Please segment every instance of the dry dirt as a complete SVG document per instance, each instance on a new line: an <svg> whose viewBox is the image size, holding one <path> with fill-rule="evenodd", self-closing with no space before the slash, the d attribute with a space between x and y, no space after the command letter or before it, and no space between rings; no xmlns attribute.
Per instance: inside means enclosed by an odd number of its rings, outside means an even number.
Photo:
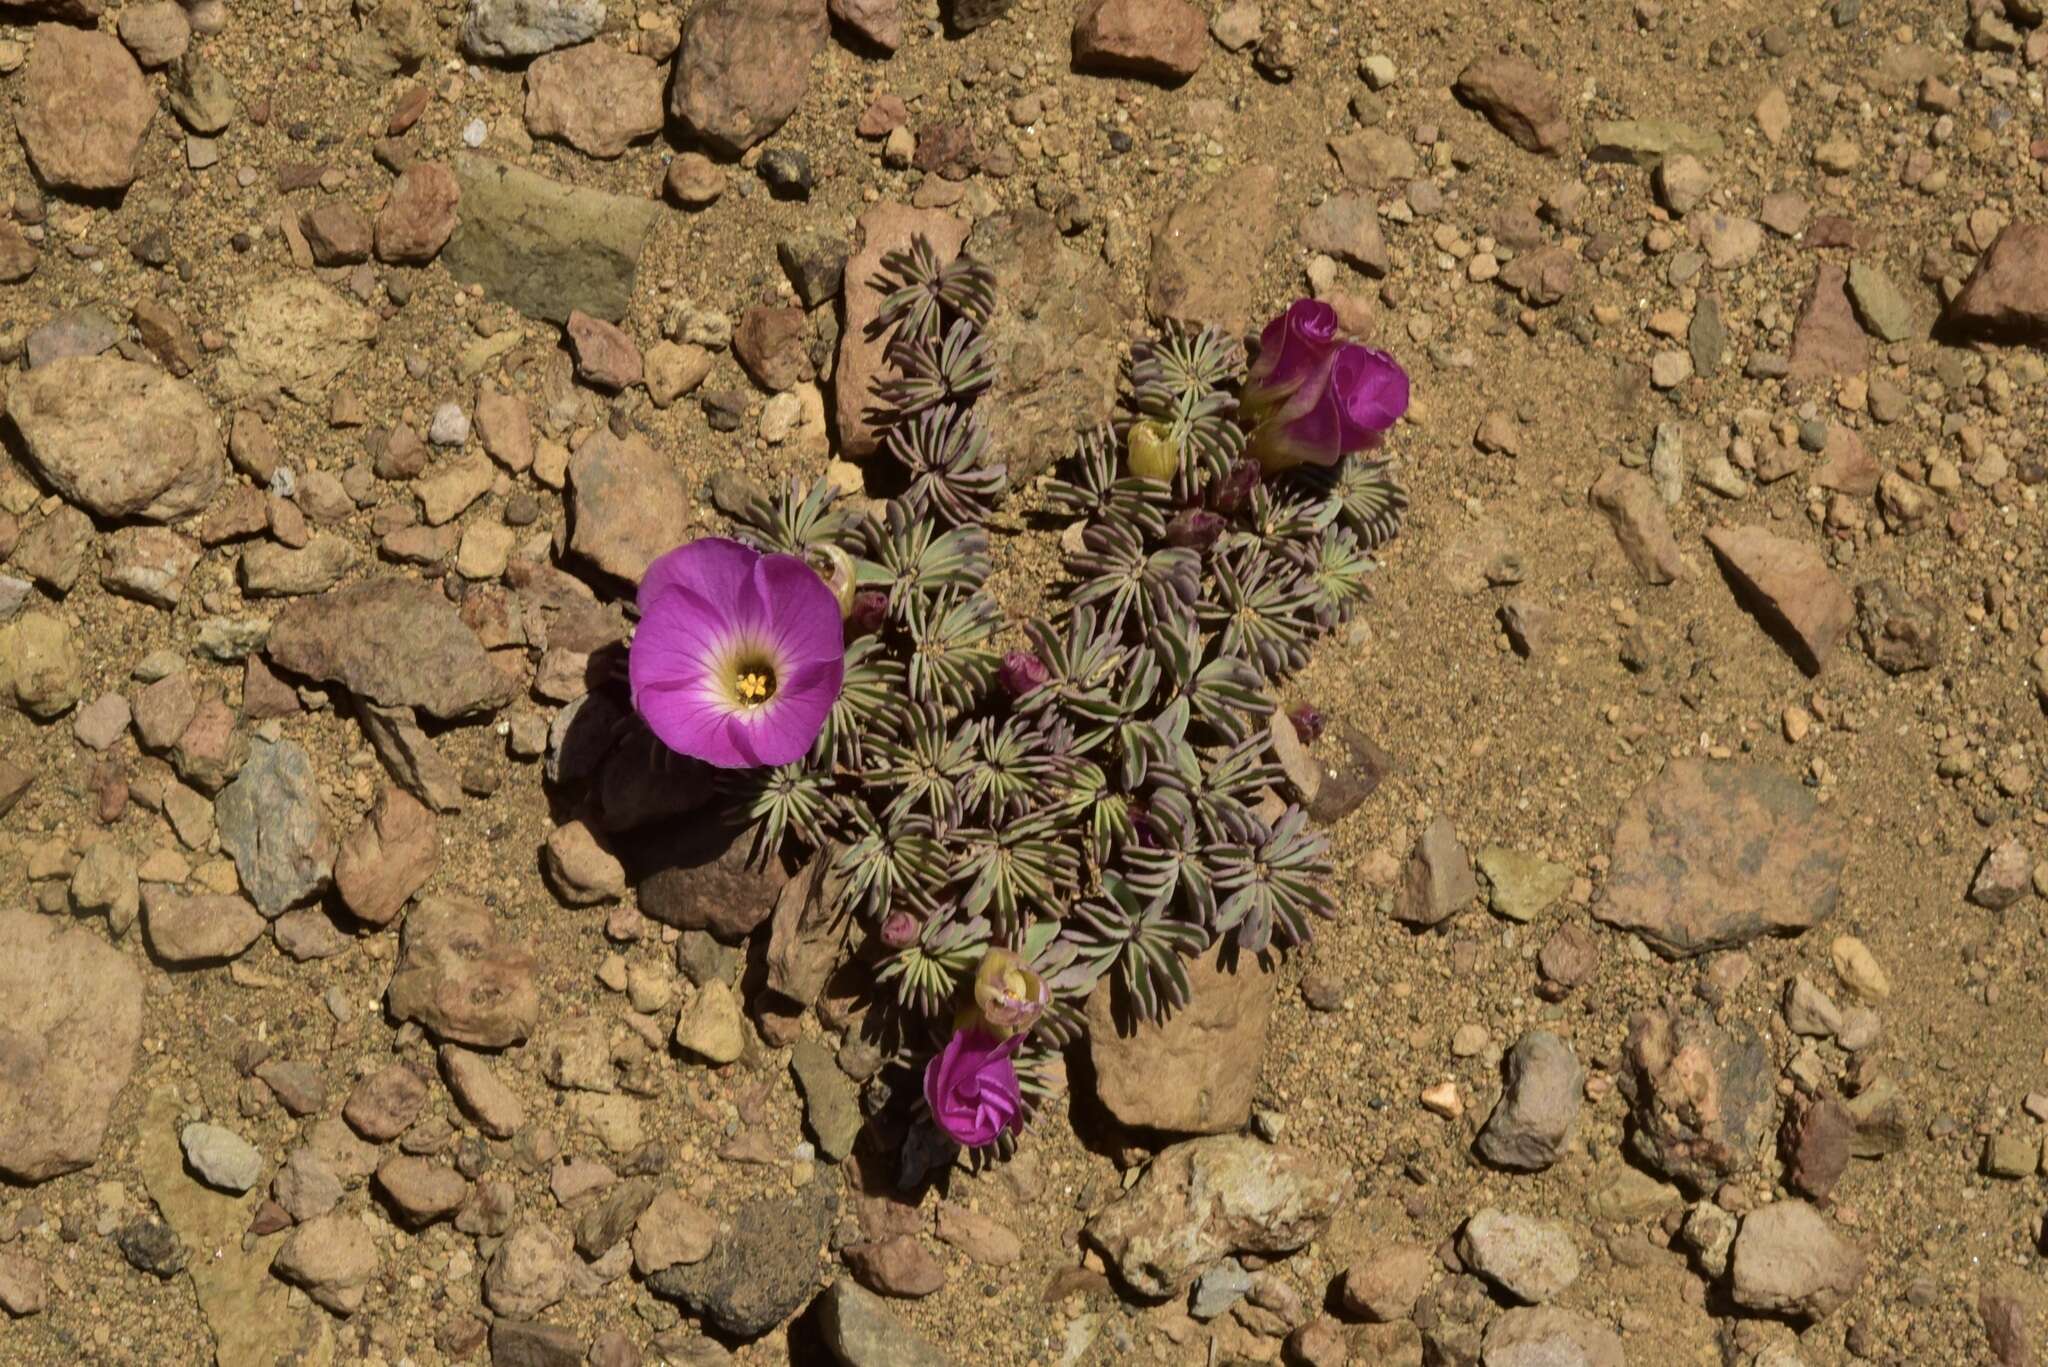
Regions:
<svg viewBox="0 0 2048 1367"><path fill-rule="evenodd" d="M2040 576L2043 367L2023 349L1955 349L1929 339L1942 287L1921 274L1928 252L1967 275L1974 211L2042 218L2042 69L2013 52L1968 52L1961 4L1709 5L1395 6L1276 0L1264 21L1298 35L1299 67L1282 83L1212 41L1194 78L1172 88L1074 71L1066 0L1022 0L1007 19L955 40L912 0L909 42L886 61L829 43L793 118L767 145L805 151L819 179L807 202L778 201L741 165L709 209L662 208L624 327L646 348L681 302L731 315L783 289L774 242L809 226L844 233L876 197L908 199L923 176L889 167L853 125L877 91L908 99L916 122L970 123L986 146L1023 139L1006 110L1022 94L1060 93L1013 175L972 177L962 211L1081 198L1074 250L1109 257L1119 316L1142 326L1150 229L1196 183L1258 161L1278 168L1277 241L1255 271L1260 315L1307 289L1300 214L1344 182L1324 142L1351 129L1367 55L1391 60L1382 127L1416 143L1442 208L1386 227L1393 267L1384 282L1339 267L1338 288L1377 298L1376 338L1411 369L1416 404L1388 444L1412 492L1408 527L1383 556L1372 605L1287 688L1393 755L1392 776L1333 831L1341 917L1285 964L1256 1104L1287 1143L1353 1167L1359 1193L1321 1241L1280 1265L1313 1313L1350 1260L1395 1239L1437 1245L1488 1204L1567 1219L1587 1264L1562 1303L1618 1330L1631 1362L1744 1362L1781 1327L1730 1315L1654 1220L1601 1224L1586 1200L1621 1161L1627 1106L1611 1084L1630 1013L1692 995L1700 965L1668 962L1590 920L1613 824L1631 792L1674 756L1777 763L1798 772L1852 833L1838 910L1818 931L1747 947L1755 967L1723 1009L1763 1031L1777 1066L1799 1052L1777 1009L1783 983L1801 971L1843 999L1827 960L1835 934L1861 936L1892 976L1877 1056L1909 1107L1905 1151L1849 1167L1829 1212L1872 1258L1853 1300L1799 1337L1798 1361L1992 1361L1977 1305L1986 1285L2017 1293L2029 1333L2042 1333L2042 1179L1981 1176L1985 1135L2044 1132L2022 1099L2048 1088L2040 989L2041 897L1993 913L1964 900L1984 851L2009 835L2042 845L2042 709L2029 659L2048 630ZM518 70L469 66L456 53L457 6L431 7L438 49L417 76L354 80L334 60L359 20L332 1L238 5L205 46L241 102L213 168L194 174L168 112L149 129L140 181L120 200L42 197L16 140L0 140L0 188L42 233L36 274L0 291L7 349L59 309L161 297L206 335L256 286L297 271L277 222L279 168L317 160L339 175L328 194L368 207L390 183L371 151L397 94L421 81L435 93L408 142L415 157L450 157L472 118L489 125L483 150L577 184L647 197L685 142L673 130L606 163L522 135ZM335 959L297 964L261 940L235 972L145 970L144 1048L93 1167L34 1187L0 1187L0 1254L25 1253L50 1279L49 1308L0 1325L0 1359L29 1364L206 1362L210 1335L188 1277L161 1282L131 1268L98 1222L106 1182L144 1210L143 1115L163 1089L280 1158L299 1126L271 1102L243 1111L235 1047L249 1037L324 1068L332 1113L357 1073L430 1048L378 1009L396 938L386 931ZM986 1268L933 1241L947 1285L893 1311L964 1361L994 1364L1227 1361L1175 1307L1144 1308L1099 1288L1049 1300L1054 1275L1079 1263L1078 1228L1123 1182L1115 1151L1081 1142L1060 1106L1022 1140L1025 1161L954 1187L1025 1240L1020 1262ZM1690 573L1670 587L1641 584L1585 492L1614 462L1641 464L1659 422L1685 423L1689 466L1708 460L1742 410L1856 426L1882 467L1968 461L1958 426L2002 447L2016 474L1985 489L1966 475L1914 529L1890 528L1866 497L1851 528L1824 526L1827 499L1798 474L1731 501L1688 481L1669 516ZM595 974L607 954L670 964L662 937L607 944L604 908L562 908L542 880L538 854L556 817L538 765L508 760L498 726L439 735L453 762L496 772L496 792L443 819L438 887L488 894L539 955L543 1022L624 1010ZM1934 602L1944 645L1933 670L1889 676L1849 640L1818 677L1807 677L1734 596L1701 537L1720 521L1758 523L1827 549L1843 582L1890 581ZM1583 155L1593 120L1661 116L1720 133L1727 150L1707 160L1720 208L1753 217L1765 193L1790 189L1856 224L1856 253L1768 233L1754 261L1673 285L1648 173ZM471 396L456 359L482 335L521 332L490 375L530 394L566 371L558 331L458 286L443 269L371 266L410 291L342 387L362 401L371 429ZM683 1182L729 1195L840 1179L825 1165L740 1166L714 1156L743 1123L789 1155L805 1136L783 1056L761 1048L718 1073L668 1058L643 1120ZM1878 261L1911 301L1912 333L1870 363L1909 398L1903 417L1875 423L1848 385L1744 378L1751 352L1783 352L1818 257ZM335 1325L340 1361L438 1363L437 1331L481 1310L477 1243L444 1224L404 1235L383 1224L381 1265L360 1313ZM1440 931L1414 934L1387 915L1398 864L1437 812L1472 850L1497 843L1567 864L1580 884L1526 928L1471 907ZM1489 1170L1470 1149L1499 1089L1498 1052L1538 1023L1571 1039L1594 1081L1567 1157L1539 1176ZM96 834L94 756L58 723L0 711L0 750L38 775L0 829L0 890L32 904L35 854ZM209 551L171 613L106 593L89 570L59 604L84 652L85 699L122 688L151 651L189 651L197 618L238 607L231 547ZM713 433L698 404L582 393L573 428L624 409L695 488L730 466L770 479L819 471L820 458L754 437L762 398L723 350L705 387L750 395L739 433ZM1614 239L1557 306L1529 312L1463 262L1498 219L1577 179L1590 192L1580 220L1550 240ZM1572 144L1558 160L1523 153L1450 93L1468 60L1502 48L1526 53L1563 98ZM356 728L316 711L282 724L312 755L337 829L354 827L382 777ZM1719 297L1731 359L1666 394L1650 386L1651 316ZM647 1342L675 1318L630 1278L557 1306L550 1321ZM361 458L363 429L330 427L325 407L282 401L271 426L292 461L338 473ZM1563 921L1592 925L1601 966L1560 1004L1539 998L1534 953ZM1884 64L1904 44L1927 48L1959 92L1948 138ZM1521 583L1460 592L1445 552L1495 538L1518 553ZM1497 610L1517 593L1556 609L1554 638L1528 659L1509 647ZM561 1103L528 1048L500 1062L539 1124ZM735 1349L738 1362L821 1361L802 1326ZM494 518L515 487L539 496L539 533L565 517L555 491L505 477L465 518ZM112 831L138 855L177 844L162 817L133 806ZM1925 147L1948 177L1932 193L1901 186L1897 159ZM610 42L675 23L688 6L616 12ZM1814 146L1839 135L1861 144L1862 165L1839 177L1814 166ZM1774 146L1751 115L1768 88L1787 93L1791 127ZM500 1149L524 1210L552 1211L545 1180ZM1474 447L1487 414L1512 415L1518 455ZM1337 1010L1311 1010L1297 986L1306 973L1338 984ZM1455 1080L1462 1119L1423 1109L1424 1088ZM1657 645L1643 672L1624 665L1624 638L1640 625ZM173 264L147 268L128 246L167 233ZM1777 1191L1775 1158L1741 1182L1757 1202ZM1474 1024L1491 1046L1454 1058L1452 1033ZM341 529L376 563L367 509ZM1218 1341L1277 1355L1279 1341L1233 1331ZM210 354L194 380L228 414ZM242 671L200 661L233 699Z"/></svg>

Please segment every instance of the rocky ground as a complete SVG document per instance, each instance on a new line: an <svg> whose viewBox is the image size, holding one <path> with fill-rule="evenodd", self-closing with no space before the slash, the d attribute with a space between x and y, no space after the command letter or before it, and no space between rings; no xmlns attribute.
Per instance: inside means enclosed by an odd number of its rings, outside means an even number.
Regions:
<svg viewBox="0 0 2048 1367"><path fill-rule="evenodd" d="M1374 8L1315 0L713 0L632 10L593 0L362 0L347 6L33 0L0 23L0 190L0 1179L0 1356L12 1363L1215 1363L2034 1363L2044 1323L2043 726L2048 630L2041 575L2048 391L2048 31L2040 3ZM1289 687L1331 722L1289 774L1334 835L1341 918L1288 960L1201 972L1193 1008L1136 1039L1099 1026L1015 1157L902 1191L894 1136L863 1122L881 1061L806 886L708 849L616 682L631 584L650 558L786 476L873 481L874 263L916 231L997 268L998 436L1028 512L1037 474L1109 408L1124 343L1169 316L1244 329L1306 290L1410 367L1417 400L1391 442L1414 504L1366 614ZM1022 611L1055 564L1049 537L1018 515L997 585Z"/></svg>

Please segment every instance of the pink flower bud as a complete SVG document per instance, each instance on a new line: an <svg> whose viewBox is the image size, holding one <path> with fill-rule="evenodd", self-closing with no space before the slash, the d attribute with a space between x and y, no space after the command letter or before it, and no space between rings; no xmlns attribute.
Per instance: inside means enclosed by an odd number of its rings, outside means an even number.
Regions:
<svg viewBox="0 0 2048 1367"><path fill-rule="evenodd" d="M1000 683L1013 698L1020 698L1045 684L1050 677L1048 669L1035 654L1022 650L1011 650L1005 654L999 671Z"/></svg>

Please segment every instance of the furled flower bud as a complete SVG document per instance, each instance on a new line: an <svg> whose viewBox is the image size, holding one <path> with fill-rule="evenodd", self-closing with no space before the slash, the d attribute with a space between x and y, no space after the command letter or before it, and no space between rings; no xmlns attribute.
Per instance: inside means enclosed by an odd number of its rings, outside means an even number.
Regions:
<svg viewBox="0 0 2048 1367"><path fill-rule="evenodd" d="M1216 542L1226 525L1223 516L1202 508L1186 508L1179 513L1167 524L1165 535L1168 542L1174 546L1205 551Z"/></svg>
<svg viewBox="0 0 2048 1367"><path fill-rule="evenodd" d="M1026 968L1016 954L998 946L987 951L977 972L974 987L976 1005L985 1024L1000 1038L1028 1031L1039 1018L1049 1001L1049 989L1039 975Z"/></svg>
<svg viewBox="0 0 2048 1367"><path fill-rule="evenodd" d="M1410 385L1405 371L1387 352L1340 340L1335 312L1327 303L1302 298L1269 323L1261 334L1259 355L1247 375L1239 405L1240 420L1253 430L1248 448L1268 473L1304 463L1332 466L1345 455L1375 446L1407 409Z"/></svg>
<svg viewBox="0 0 2048 1367"><path fill-rule="evenodd" d="M884 945L891 949L902 949L914 941L919 934L920 926L916 918L907 911L898 910L890 912L884 919L880 929L880 936Z"/></svg>
<svg viewBox="0 0 2048 1367"><path fill-rule="evenodd" d="M1323 713L1311 704L1303 703L1288 713L1288 718L1298 738L1305 744L1313 744L1322 734L1326 725L1326 719Z"/></svg>
<svg viewBox="0 0 2048 1367"><path fill-rule="evenodd" d="M1014 698L1021 698L1046 683L1050 676L1047 668L1037 656L1025 650L1011 650L1005 654L998 674L1003 687Z"/></svg>
<svg viewBox="0 0 2048 1367"><path fill-rule="evenodd" d="M890 599L886 592L878 590L862 590L855 594L853 604L847 620L854 633L860 635L870 634L880 629L887 615Z"/></svg>
<svg viewBox="0 0 2048 1367"><path fill-rule="evenodd" d="M1249 456L1240 459L1211 487L1210 502L1215 512L1225 517L1233 516L1244 508L1254 489L1262 482L1260 464Z"/></svg>
<svg viewBox="0 0 2048 1367"><path fill-rule="evenodd" d="M1127 465L1132 475L1166 481L1171 479L1178 470L1180 451L1165 423L1148 420L1135 423L1130 429L1127 440Z"/></svg>
<svg viewBox="0 0 2048 1367"><path fill-rule="evenodd" d="M823 544L809 548L807 560L832 591L839 602L843 619L851 615L856 597L854 564L847 552L835 545Z"/></svg>

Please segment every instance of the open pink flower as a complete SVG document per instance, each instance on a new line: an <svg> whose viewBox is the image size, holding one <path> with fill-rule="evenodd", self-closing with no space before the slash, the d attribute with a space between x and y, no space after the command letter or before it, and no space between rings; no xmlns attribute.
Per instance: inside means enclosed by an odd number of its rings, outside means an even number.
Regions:
<svg viewBox="0 0 2048 1367"><path fill-rule="evenodd" d="M840 605L833 592L805 562L789 555L766 555L726 538L701 538L668 552L651 564L638 590L641 619L628 656L633 705L654 732L671 749L722 768L781 765L801 758L816 740L844 681L844 641Z"/></svg>
<svg viewBox="0 0 2048 1367"><path fill-rule="evenodd" d="M1015 1126L1022 1108L1021 1088L1012 1060L1026 1037L1021 1033L999 1040L978 1028L957 1031L938 1055L928 1064L924 1078L924 1094L934 1119L947 1134L964 1147L980 1147L993 1143L1004 1131Z"/></svg>
<svg viewBox="0 0 2048 1367"><path fill-rule="evenodd" d="M1404 369L1386 352L1339 339L1335 310L1320 301L1301 299L1269 323L1262 332L1259 356L1249 371L1240 402L1240 418L1253 427L1250 449L1268 473L1303 463L1333 465L1345 455L1375 446L1407 409L1410 385Z"/></svg>

